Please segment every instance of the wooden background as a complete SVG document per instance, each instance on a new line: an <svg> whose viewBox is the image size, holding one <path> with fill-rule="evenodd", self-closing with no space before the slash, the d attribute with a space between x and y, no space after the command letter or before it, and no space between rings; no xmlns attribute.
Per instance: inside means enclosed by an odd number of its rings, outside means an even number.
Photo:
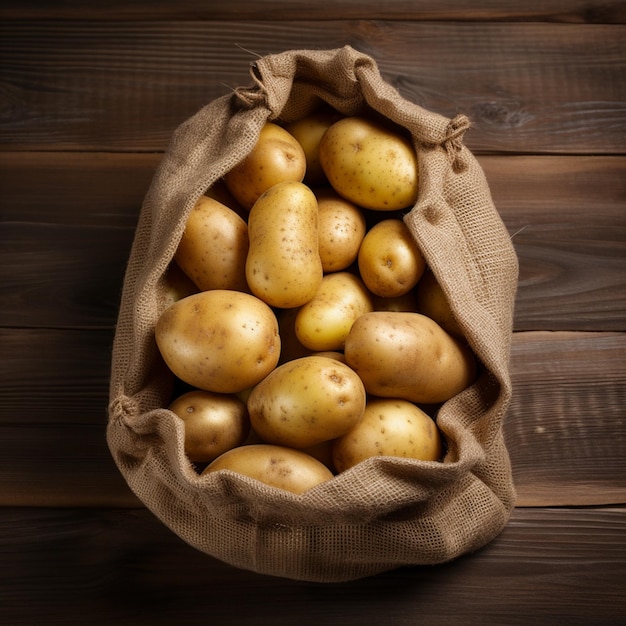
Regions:
<svg viewBox="0 0 626 626"><path fill-rule="evenodd" d="M626 2L555 0L516 2L445 0L334 1L276 0L90 2L34 0L0 1L0 296L0 624L292 624L543 623L626 623L626 17ZM504 426L520 500L508 526L495 541L479 553L437 568L408 568L346 585L316 585L266 577L233 569L188 547L148 513L129 491L111 460L104 438L111 345L123 274L142 198L173 130L204 104L249 80L248 64L257 56L292 48L334 48L347 44L376 57L384 77L409 99L447 116L465 112L474 124L465 141L478 156L521 261L511 370L515 395Z"/></svg>

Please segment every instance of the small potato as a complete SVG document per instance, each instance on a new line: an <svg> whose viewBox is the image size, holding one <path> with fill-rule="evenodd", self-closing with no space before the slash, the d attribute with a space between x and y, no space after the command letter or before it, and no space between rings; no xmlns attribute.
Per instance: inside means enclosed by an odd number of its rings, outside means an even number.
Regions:
<svg viewBox="0 0 626 626"><path fill-rule="evenodd" d="M299 182L285 182L274 185L257 200L249 214L248 229L250 244L245 266L246 278L251 291L270 306L282 308L295 308L309 301L316 293L323 277L323 269L319 253L318 210L316 197L307 186Z"/></svg>
<svg viewBox="0 0 626 626"><path fill-rule="evenodd" d="M180 268L175 262L172 262L163 277L162 310L170 306L179 300L185 297L193 294L199 291L197 287L194 283Z"/></svg>
<svg viewBox="0 0 626 626"><path fill-rule="evenodd" d="M223 177L226 186L232 195L243 208L250 210L258 198L271 187L279 182L288 181L302 182L306 171L306 157L303 149L296 139L286 130L277 124L268 121L261 130L257 142L249 154Z"/></svg>
<svg viewBox="0 0 626 626"><path fill-rule="evenodd" d="M165 362L172 372L183 381L196 388L219 393L237 393L253 386L273 370L278 361L280 352L280 340L277 320L271 308L253 295L230 290L212 290L188 296L172 305L161 314L156 323L155 332L156 343Z"/></svg>
<svg viewBox="0 0 626 626"><path fill-rule="evenodd" d="M399 398L422 404L432 404L444 402L468 387L475 380L477 364L475 356L469 347L450 335L431 319L418 313L376 311L361 316L355 321L346 339L344 351L347 363L361 378L368 393L377 397Z"/></svg>
<svg viewBox="0 0 626 626"><path fill-rule="evenodd" d="M220 394L198 390L194 390L186 393L174 400L169 408L184 422L185 430L185 451L189 459L194 462L210 462L226 451L242 444L247 438L250 428L246 405L235 396Z"/></svg>
<svg viewBox="0 0 626 626"><path fill-rule="evenodd" d="M352 428L361 418L366 402L365 390L359 377L345 364L329 357L308 356L280 365L253 389L248 400L248 409L252 427L265 442L301 449L338 437Z"/></svg>
<svg viewBox="0 0 626 626"><path fill-rule="evenodd" d="M202 473L203 476L222 470L228 470L244 475L268 485L274 487L297 494L301 494L316 486L333 478L333 473L321 462L307 453L285 447L267 444L252 444L239 447L226 452L209 464Z"/></svg>
<svg viewBox="0 0 626 626"><path fill-rule="evenodd" d="M401 210L413 206L418 198L418 164L415 149L408 139L398 131L363 117L354 116L340 119L327 130L320 143L319 154L322 167L332 187L345 198L364 208L383 211Z"/></svg>
<svg viewBox="0 0 626 626"><path fill-rule="evenodd" d="M412 403L401 399L383 399L373 398L368 401L361 421L348 433L335 440L332 445L333 464L338 472L344 471L364 460L376 456L388 456L410 458L425 461L435 461L440 460L443 450L442 438L434 421L424 412Z"/></svg>
<svg viewBox="0 0 626 626"><path fill-rule="evenodd" d="M366 234L360 247L358 255L358 264L360 275L368 289L374 294L384 297L394 297L401 296L409 292L417 284L425 270L426 263L409 230L401 219L388 219L377 223Z"/></svg>
<svg viewBox="0 0 626 626"><path fill-rule="evenodd" d="M316 351L342 350L347 336L354 322L360 315L373 310L371 296L359 277L349 272L336 272L324 276L320 286L313 298L298 310L295 321L295 332L298 339L304 346Z"/></svg>
<svg viewBox="0 0 626 626"><path fill-rule="evenodd" d="M248 229L244 220L231 209L213 198L202 196L189 214L183 235L179 243L174 259L183 271L187 274L200 290L225 289L248 291L245 273L245 264L249 246Z"/></svg>
<svg viewBox="0 0 626 626"><path fill-rule="evenodd" d="M329 188L315 190L319 209L319 251L324 272L328 273L343 270L349 267L357 258L360 246L366 232L366 221L362 210L354 204L344 199L333 190Z"/></svg>
<svg viewBox="0 0 626 626"><path fill-rule="evenodd" d="M323 135L330 126L342 116L337 111L323 109L316 111L300 119L285 125L285 129L294 136L303 149L306 157L306 170L304 181L307 185L318 186L328 182L319 161L319 144Z"/></svg>
<svg viewBox="0 0 626 626"><path fill-rule="evenodd" d="M447 297L431 270L428 269L424 274L418 284L416 294L416 311L430 317L449 333L457 337L462 338L464 334L452 311Z"/></svg>

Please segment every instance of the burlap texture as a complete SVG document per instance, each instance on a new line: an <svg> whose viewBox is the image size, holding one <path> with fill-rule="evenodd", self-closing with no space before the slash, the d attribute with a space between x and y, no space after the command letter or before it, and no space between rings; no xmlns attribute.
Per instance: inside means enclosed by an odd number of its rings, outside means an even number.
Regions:
<svg viewBox="0 0 626 626"><path fill-rule="evenodd" d="M509 459L502 433L502 420L511 399L509 361L518 264L510 239L496 211L481 168L462 140L469 123L463 115L451 120L403 99L381 76L374 59L347 47L326 51L291 51L262 58L253 64L251 86L213 101L181 125L175 132L144 201L126 273L113 349L107 439L113 458L132 490L159 519L189 544L236 567L288 578L325 582L352 580L406 565L443 563L482 547L498 535L508 521L515 497ZM183 424L168 409L174 380L160 358L154 338L155 323L164 306L162 279L182 234L186 218L198 198L251 150L263 124L269 120L290 121L310 112L319 97L347 116L368 108L404 126L411 133L419 155L421 190L417 204L404 218L433 271L443 287L471 345L486 369L475 384L442 406L436 421L449 446L443 463L384 458L371 459L298 497L232 473L199 476L183 453Z"/></svg>

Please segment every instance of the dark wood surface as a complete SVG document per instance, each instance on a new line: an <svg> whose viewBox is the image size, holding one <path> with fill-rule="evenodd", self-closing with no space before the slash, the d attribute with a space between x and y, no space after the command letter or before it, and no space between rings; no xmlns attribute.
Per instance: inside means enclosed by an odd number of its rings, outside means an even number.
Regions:
<svg viewBox="0 0 626 626"><path fill-rule="evenodd" d="M626 622L626 241L626 2L554 0L512 3L468 0L310 3L303 0L207 2L55 2L6 0L0 3L0 371L0 624L184 624L205 621L214 624L355 624L482 623L611 624ZM478 156L521 262L512 361L514 397L504 425L518 494L517 506L505 531L481 552L435 568L407 568L349 584L321 585L271 578L237 570L190 548L155 519L132 494L114 466L104 439L111 346L123 275L142 198L173 130L201 106L249 80L248 67L254 56L300 47L333 48L346 43L376 57L383 74L404 96L445 115L467 113L473 124L465 142Z"/></svg>

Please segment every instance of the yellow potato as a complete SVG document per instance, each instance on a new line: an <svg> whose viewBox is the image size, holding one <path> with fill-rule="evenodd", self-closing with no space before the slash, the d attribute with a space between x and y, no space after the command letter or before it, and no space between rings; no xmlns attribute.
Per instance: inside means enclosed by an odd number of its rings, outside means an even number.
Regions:
<svg viewBox="0 0 626 626"><path fill-rule="evenodd" d="M247 220L248 210L243 208L232 195L226 186L223 180L218 180L208 189L204 193L205 196L215 199L228 207L245 220Z"/></svg>
<svg viewBox="0 0 626 626"><path fill-rule="evenodd" d="M338 437L352 428L361 418L366 402L365 390L359 377L347 365L331 358L315 356L306 356L281 365L255 386L248 399L248 410L252 427L265 442L301 449Z"/></svg>
<svg viewBox="0 0 626 626"><path fill-rule="evenodd" d="M255 295L273 307L288 308L298 307L307 302L315 295L323 277L323 269L319 253L318 218L318 209L316 197L307 186L299 182L284 182L273 186L258 199L249 214L248 229L250 243L245 268L248 285Z"/></svg>
<svg viewBox="0 0 626 626"><path fill-rule="evenodd" d="M163 276L162 310L181 299L187 296L198 292L198 288L193 282L180 268L175 262L172 262Z"/></svg>
<svg viewBox="0 0 626 626"><path fill-rule="evenodd" d="M463 337L464 334L452 311L447 297L431 270L427 270L418 283L416 294L416 311L430 317L449 333L458 337Z"/></svg>
<svg viewBox="0 0 626 626"><path fill-rule="evenodd" d="M300 119L285 125L285 129L294 136L303 149L306 159L306 171L304 179L305 183L312 186L322 185L327 181L319 160L319 144L324 133L331 125L342 116L337 112L332 110L318 110Z"/></svg>
<svg viewBox="0 0 626 626"><path fill-rule="evenodd" d="M340 195L362 207L382 211L390 211L404 209L414 205L418 195L418 163L415 149L408 139L398 131L363 117L354 116L341 119L333 124L322 137L319 148L320 163L331 185Z"/></svg>
<svg viewBox="0 0 626 626"><path fill-rule="evenodd" d="M226 451L242 444L246 439L250 430L247 409L245 404L235 396L215 393L199 390L194 390L181 395L173 401L169 408L184 422L185 432L185 451L189 459L194 462L210 462Z"/></svg>
<svg viewBox="0 0 626 626"><path fill-rule="evenodd" d="M349 272L345 271L325 275L314 297L299 309L295 321L295 330L296 336L302 345L315 351L341 350L354 321L361 315L373 310L371 296L359 277Z"/></svg>
<svg viewBox="0 0 626 626"><path fill-rule="evenodd" d="M468 387L476 377L476 358L470 348L450 335L431 319L418 313L376 311L361 316L354 323L345 343L346 362L361 378L368 393L380 397L402 398L414 402L427 404L444 402Z"/></svg>
<svg viewBox="0 0 626 626"><path fill-rule="evenodd" d="M224 290L213 290L191 295L177 302L164 311L157 320L155 331L156 343L166 364L175 375L193 387L218 393L236 393L253 386L268 374L277 364L280 352L280 340L277 320L271 308L254 296L243 292Z"/></svg>
<svg viewBox="0 0 626 626"><path fill-rule="evenodd" d="M401 296L407 293L417 284L425 270L426 263L409 230L401 219L387 219L377 223L368 231L363 240L358 253L358 264L360 275L368 289L374 294L384 297L392 297Z"/></svg>
<svg viewBox="0 0 626 626"><path fill-rule="evenodd" d="M333 464L338 472L344 471L364 460L376 456L387 456L409 458L425 461L435 461L440 460L443 450L442 438L434 421L424 412L412 403L401 399L385 399L373 398L368 401L361 421L349 432L333 442L332 447Z"/></svg>
<svg viewBox="0 0 626 626"><path fill-rule="evenodd" d="M353 203L346 200L329 187L315 191L319 209L319 250L324 273L339 271L348 268L357 258L360 246L366 232L366 221L362 210Z"/></svg>
<svg viewBox="0 0 626 626"><path fill-rule="evenodd" d="M301 494L316 486L333 478L333 474L323 463L306 453L301 451L279 446L267 444L252 444L239 447L226 452L209 464L202 473L203 476L222 470L228 470L259 481L270 486L297 494Z"/></svg>
<svg viewBox="0 0 626 626"><path fill-rule="evenodd" d="M240 205L249 211L258 198L267 190L275 184L285 181L293 181L302 182L306 171L306 157L303 149L296 139L286 130L274 123L267 122L261 130L258 140L249 154L223 177L227 188Z"/></svg>
<svg viewBox="0 0 626 626"><path fill-rule="evenodd" d="M183 235L179 243L174 259L183 271L187 274L200 290L225 289L248 291L245 273L245 266L249 245L247 225L243 219L227 206L212 198L203 195L189 214Z"/></svg>

